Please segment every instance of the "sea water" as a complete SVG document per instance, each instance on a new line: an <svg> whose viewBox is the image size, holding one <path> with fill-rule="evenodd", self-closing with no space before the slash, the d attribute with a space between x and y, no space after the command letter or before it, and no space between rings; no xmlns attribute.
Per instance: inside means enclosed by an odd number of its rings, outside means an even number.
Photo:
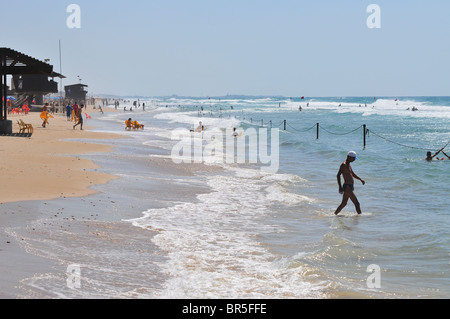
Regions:
<svg viewBox="0 0 450 319"><path fill-rule="evenodd" d="M158 106L162 112L152 116L167 124L168 130L160 128L159 134L169 138L170 131L177 127L194 128L199 120L210 130L229 132L232 127L244 132L252 128L279 129L279 169L275 172L265 172L260 165L223 163L224 173L201 176L212 192L198 196L198 201L176 205L166 209L151 209L144 212L142 217L130 221L136 226L158 231L152 241L170 256L164 266L170 278L157 296L181 298L186 297L250 298L403 297L407 298L446 297L450 296L449 245L450 208L449 183L450 161L424 161L427 150L437 151L450 141L450 97L346 98L274 98L172 99L160 100ZM333 214L341 200L336 179L337 170L350 150L358 152L358 160L352 164L354 171L367 182L364 186L356 180L355 191L364 213L359 217L350 201L339 217Z"/></svg>
<svg viewBox="0 0 450 319"><path fill-rule="evenodd" d="M145 125L145 130L126 132L127 138L114 141L115 150L111 154L90 157L103 167L104 171L121 177L100 190L107 193L116 224L102 228L103 241L80 234L71 234L70 250L54 238L68 238L67 232L58 236L49 229L49 239L21 237L31 251L39 246L39 255L51 255L62 264L81 263L83 269L94 269L91 274L83 270L83 288L74 292L61 285L61 277L44 276L23 282L52 296L78 297L206 298L448 298L450 294L449 176L450 161L424 161L427 150L437 151L450 141L450 97L404 97L400 98L348 97L329 98L231 97L223 98L162 98L138 101L141 105L129 112L133 99L126 106L126 112L106 113L92 122L98 131L124 133L124 121L130 117ZM265 163L251 161L248 155L243 163L205 153L200 158L190 157L190 151L219 150L236 139L230 136L234 127L249 144L244 150L251 152L254 133L271 145L266 149L277 169L268 171ZM359 157L352 165L354 172L367 182L364 186L356 179L355 193L361 203L362 215L358 216L351 201L338 217L333 214L341 201L336 177L339 167L350 150L356 151ZM177 167L199 165L192 175L175 176ZM188 151L183 162L177 161L181 141ZM189 132L200 122L207 128L203 133ZM164 160L169 166L152 167L152 159ZM80 247L79 255L74 252L75 247ZM155 193L155 185L162 185ZM148 194L160 194L152 198Z"/></svg>

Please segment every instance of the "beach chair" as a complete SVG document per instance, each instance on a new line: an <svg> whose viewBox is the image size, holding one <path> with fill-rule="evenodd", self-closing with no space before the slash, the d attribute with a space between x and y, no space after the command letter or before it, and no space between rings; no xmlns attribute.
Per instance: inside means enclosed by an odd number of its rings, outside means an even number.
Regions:
<svg viewBox="0 0 450 319"><path fill-rule="evenodd" d="M34 129L32 125L33 124L27 124L21 119L20 119L17 121L19 126L19 132L21 133L25 133L25 131L32 134L33 132L34 134Z"/></svg>
<svg viewBox="0 0 450 319"><path fill-rule="evenodd" d="M24 128L24 130L28 131L28 133L34 133L34 129L32 125L33 124L28 124L26 123L21 119L19 120L21 124Z"/></svg>
<svg viewBox="0 0 450 319"><path fill-rule="evenodd" d="M19 127L19 133L24 133L25 131L25 129L21 122L18 120L17 119L17 123Z"/></svg>

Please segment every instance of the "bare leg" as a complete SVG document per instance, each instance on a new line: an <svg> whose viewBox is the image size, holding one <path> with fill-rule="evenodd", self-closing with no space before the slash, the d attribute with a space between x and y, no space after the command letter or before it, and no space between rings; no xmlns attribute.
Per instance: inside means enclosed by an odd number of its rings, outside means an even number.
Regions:
<svg viewBox="0 0 450 319"><path fill-rule="evenodd" d="M354 203L356 210L359 215L362 214L360 207L360 204L356 196L353 191L352 191L350 195L350 198L353 203Z"/></svg>
<svg viewBox="0 0 450 319"><path fill-rule="evenodd" d="M341 211L347 204L348 200L350 196L349 192L345 191L347 192L344 192L341 204L340 205L335 212L335 215L338 215Z"/></svg>

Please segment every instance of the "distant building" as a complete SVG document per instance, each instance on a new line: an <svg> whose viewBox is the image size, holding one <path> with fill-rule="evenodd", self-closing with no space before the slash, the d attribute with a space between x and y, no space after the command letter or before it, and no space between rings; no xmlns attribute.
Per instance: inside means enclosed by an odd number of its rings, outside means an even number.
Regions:
<svg viewBox="0 0 450 319"><path fill-rule="evenodd" d="M89 86L82 84L77 84L73 85L65 86L65 99L68 100L72 100L81 104L83 103L86 104L86 96L88 92L88 91L84 89L88 87Z"/></svg>

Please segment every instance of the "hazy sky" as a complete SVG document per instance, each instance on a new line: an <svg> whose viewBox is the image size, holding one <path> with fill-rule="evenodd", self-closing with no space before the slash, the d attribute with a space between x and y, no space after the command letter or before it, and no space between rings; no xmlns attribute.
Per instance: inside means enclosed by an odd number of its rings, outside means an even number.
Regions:
<svg viewBox="0 0 450 319"><path fill-rule="evenodd" d="M1 1L0 47L8 47L42 60L50 58L55 71L59 72L59 39L62 44L62 73L66 76L63 85L78 83L77 75L89 86L89 94L143 95L150 96L168 95L213 96L231 94L301 96L371 96L450 95L450 0L417 1L413 0L238 0L86 0L25 0ZM70 14L65 11L70 4L77 4L81 9L81 28L68 29L66 21ZM370 14L366 8L371 4L377 4L381 10L381 28L370 29L366 22Z"/></svg>

